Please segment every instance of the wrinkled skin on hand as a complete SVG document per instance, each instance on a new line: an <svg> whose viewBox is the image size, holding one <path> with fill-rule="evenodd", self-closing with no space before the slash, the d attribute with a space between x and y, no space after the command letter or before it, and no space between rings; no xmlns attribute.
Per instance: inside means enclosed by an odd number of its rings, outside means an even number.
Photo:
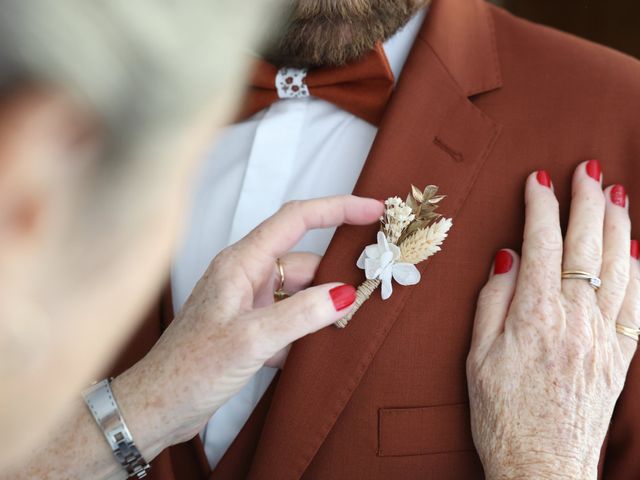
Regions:
<svg viewBox="0 0 640 480"><path fill-rule="evenodd" d="M240 241L224 250L215 258L172 323L146 357L114 381L113 388L125 416L138 423L130 426L136 442L146 445L145 458L152 458L164 448L187 440L195 436L219 407L242 388L263 365L282 366L290 344L297 339L331 324L350 312L351 304L337 306L333 301L332 293L337 287L346 288L355 300L355 288L337 283L309 287L321 258L311 253L288 253L309 229L337 226L344 223L363 225L376 222L384 209L380 201L349 196L343 196L289 203ZM285 270L284 290L292 295L286 299L274 304L274 290L279 287L275 261L280 258Z"/></svg>
<svg viewBox="0 0 640 480"><path fill-rule="evenodd" d="M640 326L640 268L637 260L629 255L631 243L627 196L617 185L602 190L599 166L596 170L593 163L582 163L575 172L569 229L563 242L558 217L558 204L552 189L540 182L537 173L528 177L526 191L526 223L521 263L515 251L503 250L497 254L492 275L479 297L471 351L467 363L473 437L488 479L529 478L596 479L600 452L617 399L621 392L637 342L616 332L615 322L634 328ZM569 270L593 272L602 278L602 286L597 292L584 279L561 279L561 272Z"/></svg>

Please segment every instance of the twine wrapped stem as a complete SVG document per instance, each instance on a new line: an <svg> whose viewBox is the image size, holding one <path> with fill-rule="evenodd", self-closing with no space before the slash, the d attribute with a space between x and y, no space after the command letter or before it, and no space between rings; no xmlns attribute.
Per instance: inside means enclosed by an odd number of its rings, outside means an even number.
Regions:
<svg viewBox="0 0 640 480"><path fill-rule="evenodd" d="M356 292L356 299L353 308L349 314L333 324L339 328L345 328L358 310L380 285L381 281L377 279L375 280L367 280L359 286Z"/></svg>

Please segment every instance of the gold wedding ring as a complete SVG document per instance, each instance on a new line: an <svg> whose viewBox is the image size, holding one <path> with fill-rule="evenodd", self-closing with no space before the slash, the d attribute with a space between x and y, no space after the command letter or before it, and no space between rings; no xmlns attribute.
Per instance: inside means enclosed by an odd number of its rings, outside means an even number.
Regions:
<svg viewBox="0 0 640 480"><path fill-rule="evenodd" d="M277 302L283 300L289 296L284 290L285 280L285 273L283 264L280 258L276 259L276 264L277 272L279 276L279 286L274 292L274 301Z"/></svg>
<svg viewBox="0 0 640 480"><path fill-rule="evenodd" d="M576 270L571 270L567 271L563 271L561 275L561 279L575 279L588 280L589 284L594 290L598 290L602 284L601 279L595 275L584 271Z"/></svg>
<svg viewBox="0 0 640 480"><path fill-rule="evenodd" d="M640 338L640 328L633 328L616 323L616 332L620 334L628 337L638 342Z"/></svg>

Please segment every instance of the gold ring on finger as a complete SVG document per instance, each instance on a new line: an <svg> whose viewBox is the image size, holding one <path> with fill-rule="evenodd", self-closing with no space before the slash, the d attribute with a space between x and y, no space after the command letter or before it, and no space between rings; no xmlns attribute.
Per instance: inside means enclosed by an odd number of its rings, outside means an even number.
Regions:
<svg viewBox="0 0 640 480"><path fill-rule="evenodd" d="M284 291L285 279L285 273L283 264L280 258L276 258L276 266L277 272L279 276L279 284L278 288L274 292L274 301L277 302L282 300L290 296Z"/></svg>
<svg viewBox="0 0 640 480"><path fill-rule="evenodd" d="M640 339L640 328L634 328L623 325L619 323L616 323L616 332L620 334L628 337L638 342Z"/></svg>
<svg viewBox="0 0 640 480"><path fill-rule="evenodd" d="M561 279L576 279L587 280L592 288L597 291L601 287L602 283L601 279L597 276L593 274L584 271L578 270L569 270L567 271L563 271L561 275Z"/></svg>

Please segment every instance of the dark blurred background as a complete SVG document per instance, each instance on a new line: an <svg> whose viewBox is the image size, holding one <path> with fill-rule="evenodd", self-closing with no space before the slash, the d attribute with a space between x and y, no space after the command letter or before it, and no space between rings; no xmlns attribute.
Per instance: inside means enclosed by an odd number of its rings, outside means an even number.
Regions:
<svg viewBox="0 0 640 480"><path fill-rule="evenodd" d="M634 56L640 59L640 0L492 0L497 4L517 15L591 40L606 45Z"/></svg>

